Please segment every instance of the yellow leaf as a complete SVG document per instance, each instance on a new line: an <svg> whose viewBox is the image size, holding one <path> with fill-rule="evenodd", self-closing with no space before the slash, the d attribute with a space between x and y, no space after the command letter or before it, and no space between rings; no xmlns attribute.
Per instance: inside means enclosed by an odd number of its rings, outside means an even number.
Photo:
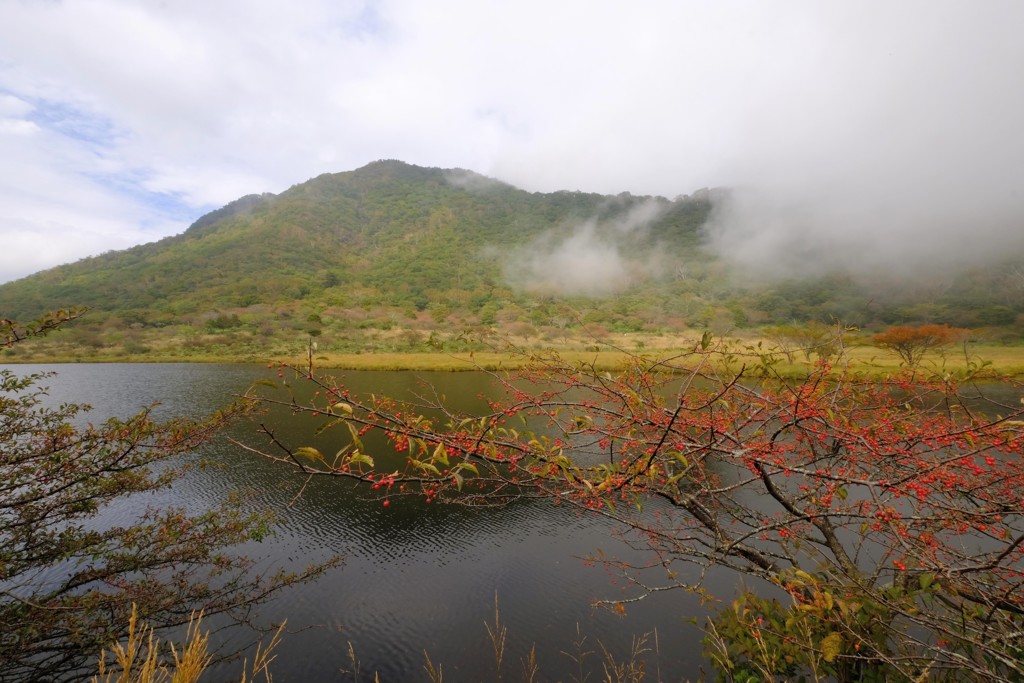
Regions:
<svg viewBox="0 0 1024 683"><path fill-rule="evenodd" d="M436 461L440 461L444 466L448 466L449 462L448 458L447 451L443 443L438 443L434 451L432 458Z"/></svg>
<svg viewBox="0 0 1024 683"><path fill-rule="evenodd" d="M824 638L821 644L822 655L825 662L833 662L839 654L842 646L842 638L840 634L836 632L831 632L828 636Z"/></svg>
<svg viewBox="0 0 1024 683"><path fill-rule="evenodd" d="M807 582L811 583L815 582L813 577L808 573L802 570L798 569L795 572L795 576L802 579Z"/></svg>

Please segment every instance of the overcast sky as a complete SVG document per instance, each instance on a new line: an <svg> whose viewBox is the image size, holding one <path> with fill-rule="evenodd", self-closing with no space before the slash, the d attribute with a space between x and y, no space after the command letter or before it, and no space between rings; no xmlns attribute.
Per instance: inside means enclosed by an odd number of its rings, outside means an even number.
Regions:
<svg viewBox="0 0 1024 683"><path fill-rule="evenodd" d="M530 190L680 195L708 185L742 188L738 201L718 217L714 232L721 251L753 267L775 254L804 255L824 248L824 261L850 259L895 268L907 254L979 253L1022 238L1024 167L1024 1L648 1L326 0L66 0L0 0L0 282L79 258L180 233L198 216L246 193L279 192L320 173L350 170L387 157L427 166L468 168Z"/></svg>

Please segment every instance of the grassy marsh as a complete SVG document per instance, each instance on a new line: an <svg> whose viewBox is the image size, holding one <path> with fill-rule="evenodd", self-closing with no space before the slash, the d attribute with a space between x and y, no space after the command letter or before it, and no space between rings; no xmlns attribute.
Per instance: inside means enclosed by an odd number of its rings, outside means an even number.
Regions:
<svg viewBox="0 0 1024 683"><path fill-rule="evenodd" d="M314 363L324 369L355 370L438 371L511 370L525 366L531 353L555 352L570 362L592 365L603 370L613 370L622 366L631 355L641 355L656 360L684 354L698 342L697 336L630 334L595 340L551 342L539 339L516 339L517 352L491 349L473 350L462 349L446 350L426 347L421 350L371 350L364 352L326 350L314 352ZM298 344L261 349L248 345L238 347L212 345L208 347L184 350L170 346L149 348L140 353L121 347L91 348L63 343L55 338L1 357L3 363L151 362L229 362L252 363L285 362L304 365L308 361L308 348ZM921 370L941 373L966 371L970 365L982 366L984 373L1024 378L1024 346L981 342L929 352L921 363ZM776 360L774 368L782 376L799 376L805 374L812 363L801 352L785 355L768 339L752 336L726 338L734 352L733 369L758 363L760 354L773 354ZM837 369L843 366L861 374L881 376L898 371L901 367L899 358L895 354L872 345L866 338L855 336L845 342L844 355L834 361Z"/></svg>

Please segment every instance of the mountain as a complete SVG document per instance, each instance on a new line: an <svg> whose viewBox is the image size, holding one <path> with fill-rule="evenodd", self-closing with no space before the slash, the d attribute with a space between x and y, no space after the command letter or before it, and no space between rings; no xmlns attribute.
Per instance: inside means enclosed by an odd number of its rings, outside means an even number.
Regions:
<svg viewBox="0 0 1024 683"><path fill-rule="evenodd" d="M427 334L496 327L505 333L556 337L588 325L592 331L677 332L688 327L732 329L756 324L839 319L859 326L912 321L1012 326L1024 310L1024 289L1006 274L1020 273L1020 259L986 271L944 276L934 283L872 288L843 275L746 285L703 248L702 227L723 192L703 190L679 199L573 192L531 193L469 171L420 167L386 159L350 172L322 175L277 194L248 195L200 218L181 235L64 265L0 286L0 317L27 320L58 307L85 305L93 311L71 338L96 350L116 345L176 353L218 345L255 347L314 334L340 349L393 348L420 343Z"/></svg>
<svg viewBox="0 0 1024 683"><path fill-rule="evenodd" d="M694 201L681 208L668 200L622 195L614 197L572 192L532 194L470 172L417 167L396 161L379 161L352 172L322 175L278 194L248 195L199 219L182 235L54 268L0 287L0 310L10 317L32 317L58 305L76 303L101 312L183 316L212 310L300 300L324 295L358 305L425 306L433 299L471 291L482 296L503 283L501 255L541 234L556 234L579 222L597 219L608 222L647 201L661 205L665 214L647 240L669 233L693 241L710 205L707 201Z"/></svg>
<svg viewBox="0 0 1024 683"><path fill-rule="evenodd" d="M661 197L609 196L576 192L530 193L469 171L426 168L391 160L374 162L355 171L321 175L281 193L245 196L200 218L182 234L153 243L76 261L0 286L0 317L25 320L57 307L78 305L90 307L89 325L96 331L192 325L269 324L284 317L323 318L324 312L383 328L427 314L440 321L454 313L459 323L493 323L503 310L511 320L563 293L586 296L594 286L603 294L621 294L672 276L647 264L655 254L680 253L674 273L700 241L699 230L712 206L710 196L669 200ZM601 260L572 265L574 256L586 257L594 249ZM564 252L561 261L545 263L553 250ZM564 281L574 267L581 272Z"/></svg>

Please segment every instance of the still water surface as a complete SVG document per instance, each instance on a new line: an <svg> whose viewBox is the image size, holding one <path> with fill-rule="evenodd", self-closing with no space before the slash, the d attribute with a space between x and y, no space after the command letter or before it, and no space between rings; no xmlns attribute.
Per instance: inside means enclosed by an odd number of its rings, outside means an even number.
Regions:
<svg viewBox="0 0 1024 683"><path fill-rule="evenodd" d="M700 670L700 630L688 620L705 614L696 597L677 591L636 603L624 618L591 607L593 599L621 597L623 583L583 558L596 552L642 560L604 519L544 503L524 502L498 509L474 509L401 498L385 509L368 491L343 480L316 479L295 499L304 479L287 469L242 451L221 437L201 454L219 466L192 471L185 480L157 496L155 501L200 510L238 490L249 494L250 505L267 505L279 513L282 522L273 537L243 549L265 569L299 566L340 555L345 562L315 582L292 588L259 611L263 623L288 618L288 630L273 669L276 681L354 680L341 669L349 669L348 642L353 645L364 681L377 672L385 682L425 680L423 650L444 667L445 681L496 681L484 623L493 619L495 593L510 637L505 680L520 680L521 661L535 644L541 680L572 680L578 669L566 652L575 652L578 627L594 678L599 678L600 643L619 657L625 657L634 636L657 631L657 654L647 667L661 671L649 680L696 680ZM53 402L84 402L92 405L91 421L130 414L156 401L158 417L197 416L217 409L258 379L276 378L276 371L250 365L133 364L14 366L15 373L55 371L57 375L43 381ZM407 373L361 372L344 374L343 381L355 390L398 396L421 390L425 381L465 409L493 389L483 373ZM307 426L284 414L265 416L292 446L309 444ZM128 521L147 501L132 500L106 510L107 522ZM254 638L250 630L228 629L215 635L226 646L240 647ZM234 426L231 436L262 446L252 424ZM730 600L735 586L728 576L706 587L720 597Z"/></svg>

